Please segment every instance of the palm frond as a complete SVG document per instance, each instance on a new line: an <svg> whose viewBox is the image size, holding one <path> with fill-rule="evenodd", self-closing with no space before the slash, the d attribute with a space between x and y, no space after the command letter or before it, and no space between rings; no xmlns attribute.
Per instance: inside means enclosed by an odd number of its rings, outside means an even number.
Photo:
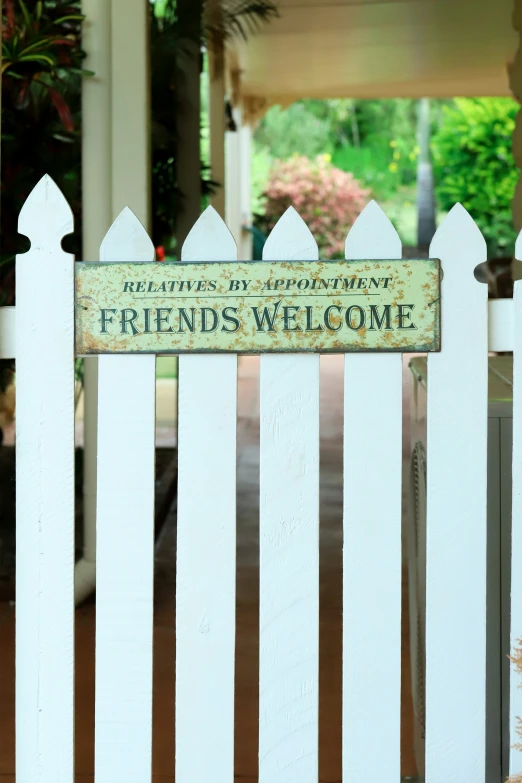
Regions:
<svg viewBox="0 0 522 783"><path fill-rule="evenodd" d="M248 36L256 33L265 24L280 16L276 3L271 0L223 0L219 12L210 12L210 2L205 2L204 26L207 37L218 38L225 40L236 37L246 40Z"/></svg>

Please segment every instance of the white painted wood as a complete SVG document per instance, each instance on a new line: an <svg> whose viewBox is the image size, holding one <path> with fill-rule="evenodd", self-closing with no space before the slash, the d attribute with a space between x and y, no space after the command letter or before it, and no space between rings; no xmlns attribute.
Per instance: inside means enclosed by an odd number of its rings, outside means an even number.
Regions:
<svg viewBox="0 0 522 783"><path fill-rule="evenodd" d="M441 259L444 275L442 283L442 352L428 354L427 469L427 607L426 654L426 783L483 783L485 779L486 567L487 402L487 349L488 345L487 286L476 281L473 269L486 259L486 244L475 223L461 205L456 205L436 232L429 255Z"/></svg>
<svg viewBox="0 0 522 783"><path fill-rule="evenodd" d="M15 307L0 307L0 359L11 359L15 357L16 348L15 337L16 315Z"/></svg>
<svg viewBox="0 0 522 783"><path fill-rule="evenodd" d="M61 239L73 231L73 217L65 198L52 180L45 175L28 198L19 216L19 231L31 240L31 250L16 258L16 291L17 423L16 442L17 504L16 633L16 776L19 781L46 783L73 783L74 611L73 579L74 553L74 257L61 249Z"/></svg>
<svg viewBox="0 0 522 783"><path fill-rule="evenodd" d="M319 355L261 355L260 386L260 590L259 783L316 783L318 774L319 502ZM318 258L317 245L306 225L294 209L290 208L277 223L266 243L263 256L265 260L313 260Z"/></svg>
<svg viewBox="0 0 522 783"><path fill-rule="evenodd" d="M361 354L345 354L344 425L343 665L343 778L347 781L365 780L398 781L400 777L401 587L401 445L402 423L402 354ZM375 202L370 202L347 235L346 257L377 259L401 258L401 242L393 226Z"/></svg>
<svg viewBox="0 0 522 783"><path fill-rule="evenodd" d="M155 443L155 355L105 355L99 357L98 395L97 548L96 560L97 574L96 648L95 769L96 783L145 783L151 779L153 585ZM103 241L100 252L100 261L154 261L154 247L145 230L134 214L127 208L116 219Z"/></svg>
<svg viewBox="0 0 522 783"><path fill-rule="evenodd" d="M522 645L522 572L520 566L522 555L522 439L521 435L522 421L522 281L516 281L514 285L514 320L513 411L512 518L511 557L511 613L510 646L511 654ZM513 746L520 741L517 731L520 727L519 721L522 716L522 692L520 675L511 667L509 717L510 745L509 774L514 775L522 774L522 750ZM515 257L522 261L522 232L518 237L515 249Z"/></svg>
<svg viewBox="0 0 522 783"><path fill-rule="evenodd" d="M179 448L176 613L176 783L232 783L234 776L234 671L235 647L236 477L237 356L232 355L187 354L179 357ZM237 251L232 236L215 210L210 206L194 225L182 248L182 260L187 261L235 260Z"/></svg>
<svg viewBox="0 0 522 783"><path fill-rule="evenodd" d="M514 337L514 316L513 299L488 300L488 345L489 351L496 352L506 352L513 351Z"/></svg>
<svg viewBox="0 0 522 783"><path fill-rule="evenodd" d="M514 328L513 323L513 299L508 299L488 300L489 321L489 351L496 352L513 351ZM0 307L0 359L14 358L15 352L15 307Z"/></svg>

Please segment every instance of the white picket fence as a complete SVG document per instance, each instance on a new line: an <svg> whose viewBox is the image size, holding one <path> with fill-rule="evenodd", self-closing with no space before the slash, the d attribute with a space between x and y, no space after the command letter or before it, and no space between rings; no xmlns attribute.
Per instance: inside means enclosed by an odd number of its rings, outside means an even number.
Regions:
<svg viewBox="0 0 522 783"><path fill-rule="evenodd" d="M522 286L517 283L514 300L488 302L486 286L475 281L473 271L486 257L485 242L471 217L457 204L437 232L430 254L442 260L442 352L429 355L428 394L427 692L426 780L430 783L485 783L487 355L489 350L514 351L514 412L512 640L522 637L522 487ZM17 357L17 434L16 769L19 783L73 783L74 582L74 258L61 249L62 238L74 229L70 209L52 181L44 177L27 200L20 217L20 231L31 239L31 251L17 258L15 308L0 308L0 357ZM263 355L261 359L259 783L318 783L319 533L319 355ZM176 608L176 783L232 783L234 776L234 715L237 357L232 355L181 355L179 362L179 485ZM346 354L344 398L343 781L400 781L402 364L400 354ZM95 776L97 783L144 783L151 780L155 356L106 355L99 358ZM376 204L370 203L347 235L347 259L401 258L401 243L392 225ZM237 256L234 241L218 215L210 208L197 221L182 250L183 261L231 260ZM153 261L154 247L135 216L126 209L111 226L99 253L103 261ZM317 242L292 208L279 221L264 247L265 260L318 259ZM511 690L511 726L522 713L522 694L514 680ZM522 772L522 752L511 751L511 772Z"/></svg>

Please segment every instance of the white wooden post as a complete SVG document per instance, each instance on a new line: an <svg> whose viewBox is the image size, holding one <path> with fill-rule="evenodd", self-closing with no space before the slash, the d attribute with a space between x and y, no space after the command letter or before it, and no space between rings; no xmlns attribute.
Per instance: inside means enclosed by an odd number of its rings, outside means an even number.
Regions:
<svg viewBox="0 0 522 783"><path fill-rule="evenodd" d="M513 383L513 439L512 540L511 563L511 614L510 647L512 655L516 647L520 649L522 637L522 467L522 439L521 435L522 419L522 281L516 281L514 288L514 308ZM522 692L520 676L512 670L510 680L510 748L509 775L522 775L522 750L514 745L520 741L518 733L522 716ZM522 260L522 231L516 241L515 256L516 260Z"/></svg>
<svg viewBox="0 0 522 783"><path fill-rule="evenodd" d="M348 781L368 778L372 780L398 781L400 777L401 587L401 502L402 362L401 354L350 353L345 355L344 424L344 510L343 572L343 778ZM346 243L346 259L401 259L401 242L391 223L375 202L371 202L359 217L348 235Z"/></svg>
<svg viewBox="0 0 522 783"><path fill-rule="evenodd" d="M426 783L483 783L485 778L486 576L486 555L488 328L487 286L474 279L474 268L487 258L485 241L475 223L461 205L456 205L439 228L431 244L430 255L442 261L442 352L428 354L427 470L426 719Z"/></svg>
<svg viewBox="0 0 522 783"><path fill-rule="evenodd" d="M98 419L97 580L96 639L95 769L96 783L145 783L151 779L154 526L155 457L155 355L105 355L99 357ZM143 226L129 209L125 209L111 227L101 245L100 261L154 261L154 247Z"/></svg>
<svg viewBox="0 0 522 783"><path fill-rule="evenodd" d="M236 355L207 355L189 354L179 356L179 447L176 614L176 783L232 783L234 776L234 679L235 633L236 473L237 362ZM182 248L182 261L203 261L234 260L238 254L232 236L215 210L210 206L194 225Z"/></svg>
<svg viewBox="0 0 522 783"><path fill-rule="evenodd" d="M73 231L72 213L61 192L49 177L45 175L25 202L19 218L19 231L31 240L31 249L16 260L16 358L17 412L16 455L17 494L16 571L16 780L46 783L73 783L74 603L74 257L61 249L62 238Z"/></svg>
<svg viewBox="0 0 522 783"><path fill-rule="evenodd" d="M259 783L318 783L318 680L319 622L319 355L265 354L261 356L260 396L260 645L259 678ZM294 209L290 208L279 220L265 244L263 258L267 260L318 260L318 246L307 226Z"/></svg>

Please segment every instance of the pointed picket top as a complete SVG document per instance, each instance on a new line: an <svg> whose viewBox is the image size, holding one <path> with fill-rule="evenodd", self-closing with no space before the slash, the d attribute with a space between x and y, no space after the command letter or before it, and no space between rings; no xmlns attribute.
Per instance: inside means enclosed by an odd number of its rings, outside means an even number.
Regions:
<svg viewBox="0 0 522 783"><path fill-rule="evenodd" d="M263 259L268 260L295 261L315 260L319 258L318 246L309 228L296 210L291 205L278 221L267 238L263 250Z"/></svg>
<svg viewBox="0 0 522 783"><path fill-rule="evenodd" d="M100 252L100 262L149 262L155 260L155 251L153 243L141 222L129 207L125 207L112 224L101 243Z"/></svg>
<svg viewBox="0 0 522 783"><path fill-rule="evenodd" d="M30 239L32 244L40 246L44 249L50 249L50 245L61 245L61 240L67 235L72 233L74 229L74 220L72 211L64 195L49 175L44 175L33 189L26 200L19 214L18 227L19 232Z"/></svg>
<svg viewBox="0 0 522 783"><path fill-rule="evenodd" d="M209 206L200 216L187 236L181 250L181 261L231 261L237 259L237 247L233 236L223 220L213 207Z"/></svg>
<svg viewBox="0 0 522 783"><path fill-rule="evenodd" d="M375 259L400 258L402 254L402 244L399 236L392 223L378 204L373 199L366 206L354 223L347 236L345 247L345 255L346 259L368 258Z"/></svg>
<svg viewBox="0 0 522 783"><path fill-rule="evenodd" d="M430 246L430 257L450 261L451 265L456 265L460 269L473 273L476 267L487 259L487 248L485 240L477 225L469 213L461 204L457 203L449 212L437 230ZM450 270L446 264L446 274Z"/></svg>

